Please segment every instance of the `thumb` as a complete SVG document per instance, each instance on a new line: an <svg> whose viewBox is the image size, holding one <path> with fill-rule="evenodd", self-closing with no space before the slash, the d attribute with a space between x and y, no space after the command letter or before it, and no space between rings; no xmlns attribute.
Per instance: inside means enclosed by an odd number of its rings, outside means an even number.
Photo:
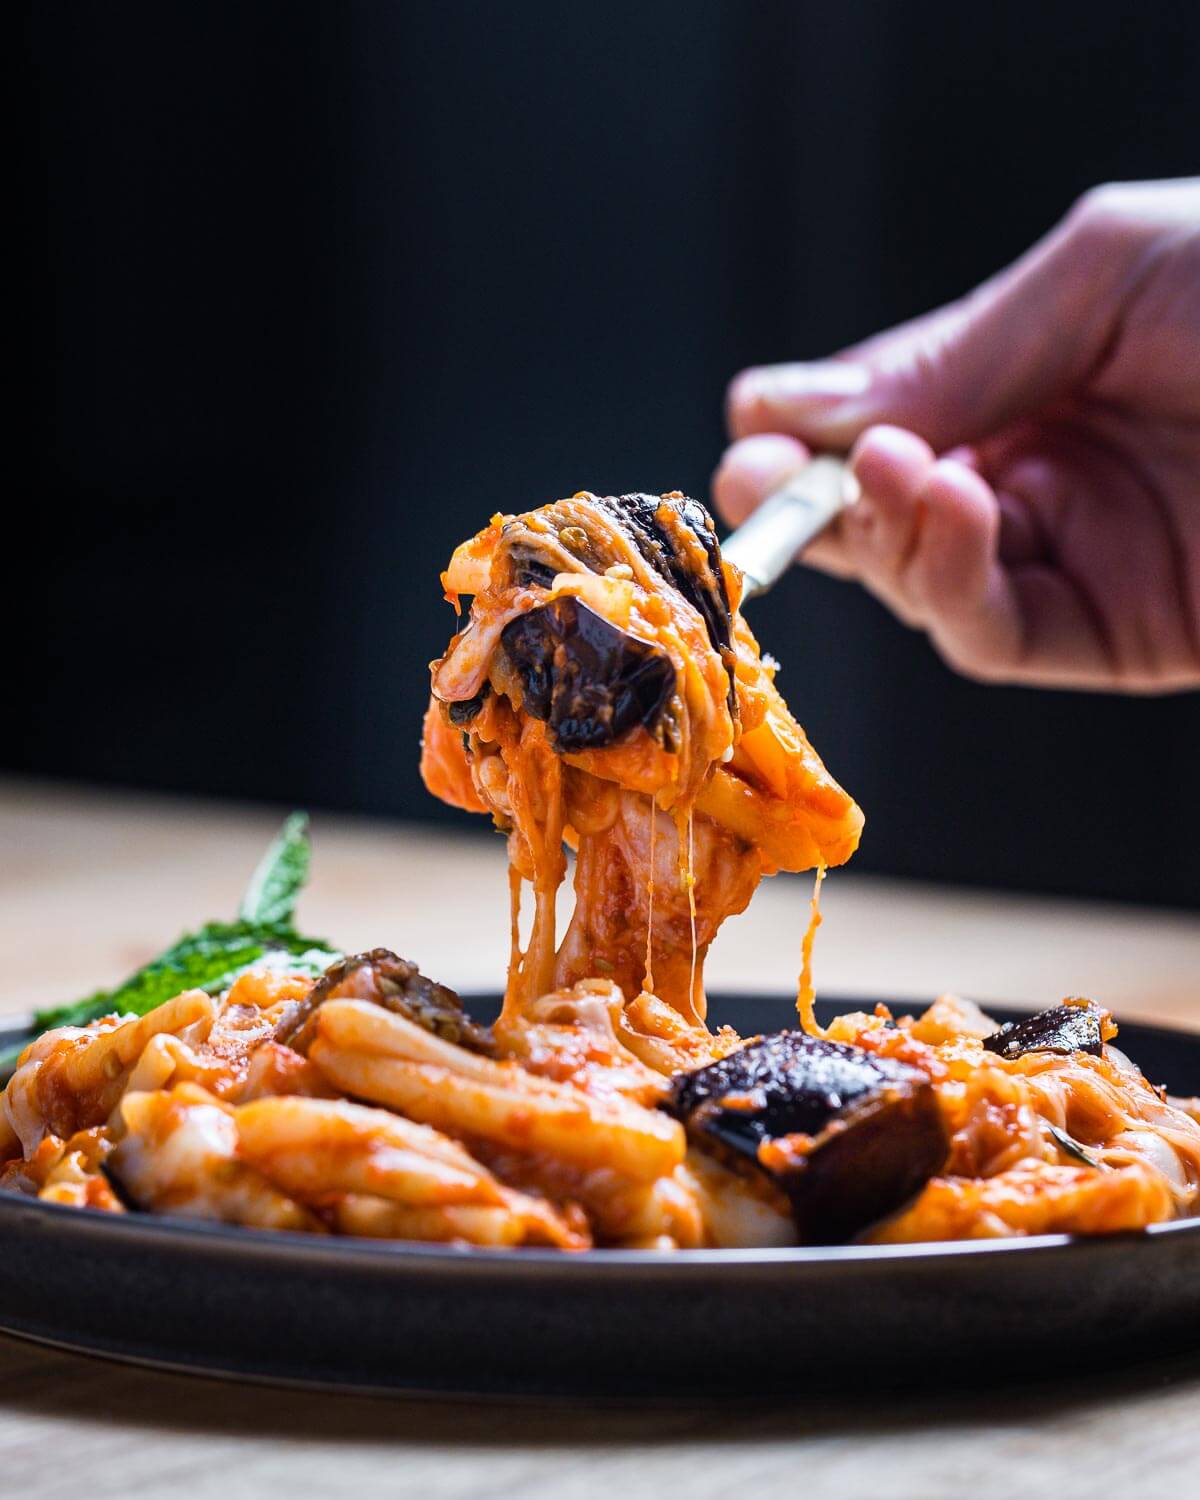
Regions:
<svg viewBox="0 0 1200 1500"><path fill-rule="evenodd" d="M827 361L760 367L744 371L730 384L728 422L735 438L766 432L793 434L814 447L846 450L867 427L886 422L916 432L938 452L986 437L1017 418L1028 416L1080 385L1104 357L1117 328L1124 295L1140 245L1093 202L1085 198L1055 230L1018 261L961 300L873 338Z"/></svg>

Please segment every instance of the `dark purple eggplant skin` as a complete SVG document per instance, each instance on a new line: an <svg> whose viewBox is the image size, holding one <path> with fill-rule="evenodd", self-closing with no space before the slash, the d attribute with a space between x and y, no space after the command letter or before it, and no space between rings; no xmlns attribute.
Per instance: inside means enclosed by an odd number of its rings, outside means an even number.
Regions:
<svg viewBox="0 0 1200 1500"><path fill-rule="evenodd" d="M723 653L732 646L732 613L725 583L715 526L711 515L701 503L687 496L662 497L637 492L615 497L602 497L597 504L618 518L644 558L696 608L705 622L713 648ZM670 533L657 519L664 505L675 513L705 550L706 566L697 572L679 552Z"/></svg>
<svg viewBox="0 0 1200 1500"><path fill-rule="evenodd" d="M656 647L618 629L573 596L562 596L511 621L501 633L502 647L523 681L525 710L546 722L552 746L563 753L605 747L639 724L662 737L670 733L664 715L675 689L676 672L668 656Z"/></svg>
<svg viewBox="0 0 1200 1500"><path fill-rule="evenodd" d="M533 586L551 590L558 569L538 555L536 547L528 542L523 541L509 545L509 555L514 583L522 587Z"/></svg>
<svg viewBox="0 0 1200 1500"><path fill-rule="evenodd" d="M1090 1002L1055 1006L1021 1021L1008 1023L982 1040L984 1048L1007 1060L1013 1060L1033 1051L1047 1051L1065 1055L1080 1052L1099 1057L1103 1050L1103 1010Z"/></svg>
<svg viewBox="0 0 1200 1500"><path fill-rule="evenodd" d="M842 1243L906 1204L945 1163L949 1143L930 1078L918 1069L853 1047L789 1031L757 1038L720 1061L674 1079L665 1108L684 1123L693 1141L730 1165L762 1172L787 1195L802 1243ZM788 1167L775 1171L763 1164L760 1146L792 1134L811 1137L811 1149L787 1154Z"/></svg>
<svg viewBox="0 0 1200 1500"><path fill-rule="evenodd" d="M485 680L480 689L473 698L452 702L448 706L448 714L451 724L461 728L472 723L481 711L484 703L491 692L491 684Z"/></svg>

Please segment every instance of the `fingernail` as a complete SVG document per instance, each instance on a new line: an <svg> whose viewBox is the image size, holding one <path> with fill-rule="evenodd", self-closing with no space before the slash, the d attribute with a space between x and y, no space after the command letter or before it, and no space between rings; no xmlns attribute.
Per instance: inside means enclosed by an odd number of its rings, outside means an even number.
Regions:
<svg viewBox="0 0 1200 1500"><path fill-rule="evenodd" d="M723 454L717 473L733 468L756 481L769 480L774 483L781 482L781 478L802 467L807 457L807 450L794 439L780 434L760 434L740 439Z"/></svg>
<svg viewBox="0 0 1200 1500"><path fill-rule="evenodd" d="M815 363L769 366L751 370L743 378L739 394L779 402L832 403L864 394L871 384L871 372L866 366L840 361L828 361Z"/></svg>

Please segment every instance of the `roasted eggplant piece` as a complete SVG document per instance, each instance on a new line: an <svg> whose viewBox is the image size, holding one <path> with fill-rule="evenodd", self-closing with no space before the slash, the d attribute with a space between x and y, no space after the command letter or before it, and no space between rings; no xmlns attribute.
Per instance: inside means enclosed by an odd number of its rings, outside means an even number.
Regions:
<svg viewBox="0 0 1200 1500"><path fill-rule="evenodd" d="M666 1108L684 1123L693 1141L734 1167L750 1167L766 1174L788 1197L802 1243L832 1243L845 1240L904 1205L944 1163L949 1142L930 1080L922 1071L852 1046L825 1041L795 1030L760 1037L715 1063L674 1078Z"/></svg>
<svg viewBox="0 0 1200 1500"><path fill-rule="evenodd" d="M364 998L402 1015L437 1036L472 1050L489 1054L494 1050L490 1032L469 1019L456 993L424 976L414 964L381 947L341 959L329 967L301 1002L280 1021L274 1039L306 1054L314 1032L316 1014L325 1001L332 998Z"/></svg>
<svg viewBox="0 0 1200 1500"><path fill-rule="evenodd" d="M706 508L695 500L678 494L660 497L640 492L600 499L596 503L618 519L642 555L703 616L713 648L724 654L731 646L732 618L714 523ZM679 532L685 528L690 541L698 542L704 562L699 566L695 546L684 546ZM682 526L666 525L661 517L664 506Z"/></svg>
<svg viewBox="0 0 1200 1500"><path fill-rule="evenodd" d="M502 645L523 683L525 707L532 716L546 721L554 748L566 752L605 747L638 724L668 740L671 728L664 715L675 688L675 670L665 652L617 628L573 596L562 596L511 621L501 633Z"/></svg>
<svg viewBox="0 0 1200 1500"><path fill-rule="evenodd" d="M549 590L553 587L554 578L561 569L541 554L534 539L509 542L508 553L512 571L513 582L522 587L536 586Z"/></svg>
<svg viewBox="0 0 1200 1500"><path fill-rule="evenodd" d="M641 556L702 615L713 648L721 654L730 673L730 710L736 703L733 687L732 618L715 526L706 508L696 500L677 494L661 496L632 492L621 496L595 497L593 504L616 522ZM515 584L549 588L569 557L581 568L600 573L621 559L575 519L550 537L533 532L517 521L507 549Z"/></svg>
<svg viewBox="0 0 1200 1500"><path fill-rule="evenodd" d="M1105 1038L1105 1012L1089 1000L1076 1000L1050 1008L1024 1020L1005 1024L983 1040L984 1048L1007 1060L1013 1060L1033 1051L1046 1051L1062 1054L1082 1052L1095 1056L1101 1055Z"/></svg>
<svg viewBox="0 0 1200 1500"><path fill-rule="evenodd" d="M471 698L449 703L448 708L449 721L457 727L463 727L471 723L478 716L491 692L491 684L485 680L477 693Z"/></svg>

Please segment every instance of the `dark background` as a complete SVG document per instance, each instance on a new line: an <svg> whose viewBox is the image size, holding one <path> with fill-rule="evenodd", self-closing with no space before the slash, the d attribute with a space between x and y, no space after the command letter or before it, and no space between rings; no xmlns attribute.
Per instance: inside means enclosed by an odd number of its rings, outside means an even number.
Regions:
<svg viewBox="0 0 1200 1500"><path fill-rule="evenodd" d="M22 380L9 499L5 601L15 670L0 764L18 771L463 822L424 794L415 767L427 668L452 629L435 577L455 543L498 509L527 509L571 491L683 488L702 497L721 449L724 382L742 364L820 354L959 293L1018 253L1097 181L1195 173L1200 132L1200 5L1181 4L661 3L38 3L27 8L19 173L9 231L26 261L12 292ZM799 572L753 610L755 629L785 665L781 685L828 763L869 811L857 868L1195 905L1200 897L1200 695L1141 702L979 687L953 679L927 648L854 587Z"/></svg>

